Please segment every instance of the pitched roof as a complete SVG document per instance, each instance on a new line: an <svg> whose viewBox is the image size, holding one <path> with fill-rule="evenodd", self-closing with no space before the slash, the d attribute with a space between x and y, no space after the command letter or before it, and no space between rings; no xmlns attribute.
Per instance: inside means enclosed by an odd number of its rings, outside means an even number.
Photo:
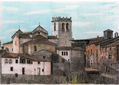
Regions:
<svg viewBox="0 0 119 85"><path fill-rule="evenodd" d="M19 34L24 33L19 29L13 34L12 38L18 33Z"/></svg>
<svg viewBox="0 0 119 85"><path fill-rule="evenodd" d="M63 46L61 47L57 47L57 50L71 50L73 48L69 46Z"/></svg>
<svg viewBox="0 0 119 85"><path fill-rule="evenodd" d="M41 26L40 25L36 27L32 32L34 33L38 31L39 30L47 34L48 34L47 30L46 30Z"/></svg>
<svg viewBox="0 0 119 85"><path fill-rule="evenodd" d="M31 37L29 36L33 33L29 32L25 32L21 34L19 34L19 38L25 38L26 39Z"/></svg>
<svg viewBox="0 0 119 85"><path fill-rule="evenodd" d="M103 46L110 44L114 42L119 41L119 37L115 37L117 38L107 39L105 39L101 41L94 43L98 45L99 43L102 47Z"/></svg>
<svg viewBox="0 0 119 85"><path fill-rule="evenodd" d="M55 36L48 36L48 39L57 39L57 37Z"/></svg>
<svg viewBox="0 0 119 85"><path fill-rule="evenodd" d="M34 61L41 61L46 62L51 60L44 60L38 57L32 56L28 54L15 53L7 53L7 52L1 57L6 58L17 58L22 57L28 59L30 59Z"/></svg>
<svg viewBox="0 0 119 85"><path fill-rule="evenodd" d="M24 43L21 45L32 44L46 44L53 45L57 45L54 43L47 40L49 39L43 38L39 39L34 39Z"/></svg>

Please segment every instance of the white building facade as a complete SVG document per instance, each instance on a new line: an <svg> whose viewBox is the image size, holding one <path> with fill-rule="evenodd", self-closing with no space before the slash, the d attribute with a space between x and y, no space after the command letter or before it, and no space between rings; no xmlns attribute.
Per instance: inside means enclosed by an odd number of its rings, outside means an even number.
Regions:
<svg viewBox="0 0 119 85"><path fill-rule="evenodd" d="M51 75L51 62L49 61L43 61L38 58L27 58L29 57L25 58L23 56L22 60L20 56L19 57L15 56L4 56L6 57L3 56L2 60L1 58L2 64L2 74L10 74L25 75Z"/></svg>

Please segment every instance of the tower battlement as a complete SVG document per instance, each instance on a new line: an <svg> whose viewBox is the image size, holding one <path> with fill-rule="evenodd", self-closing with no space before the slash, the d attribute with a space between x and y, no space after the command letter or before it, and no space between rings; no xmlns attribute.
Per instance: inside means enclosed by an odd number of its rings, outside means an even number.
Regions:
<svg viewBox="0 0 119 85"><path fill-rule="evenodd" d="M67 18L69 17L52 17L52 22L54 22L59 21L57 22L62 21L68 21L72 22L72 18L71 17Z"/></svg>

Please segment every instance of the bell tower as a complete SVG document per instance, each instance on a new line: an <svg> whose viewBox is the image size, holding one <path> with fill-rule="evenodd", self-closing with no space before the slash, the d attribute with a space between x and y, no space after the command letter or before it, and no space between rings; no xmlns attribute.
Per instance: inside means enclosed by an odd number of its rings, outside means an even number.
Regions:
<svg viewBox="0 0 119 85"><path fill-rule="evenodd" d="M52 17L52 35L57 37L58 39L58 45L59 47L64 46L66 47L71 46L71 41L69 40L72 40L72 21L71 17L69 18L65 17L67 18L61 17Z"/></svg>

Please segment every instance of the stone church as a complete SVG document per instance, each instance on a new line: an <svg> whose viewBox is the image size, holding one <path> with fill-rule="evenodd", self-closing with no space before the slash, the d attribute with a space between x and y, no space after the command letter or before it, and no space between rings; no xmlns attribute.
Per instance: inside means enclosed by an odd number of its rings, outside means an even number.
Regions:
<svg viewBox="0 0 119 85"><path fill-rule="evenodd" d="M2 75L3 74L8 76L4 76L3 78L12 78L8 75L10 75L14 74L23 76L25 74L24 78L28 79L26 78L29 77L25 75L37 75L37 80L38 79L42 76L38 77L40 75L49 75L54 77L55 75L56 79L52 83L55 81L59 82L59 79L60 78L64 78L64 80L59 83L61 83L65 80L65 81L70 82L73 76L78 78L77 74L78 75L82 75L84 76L79 79L85 79L84 77L85 72L84 67L85 69L85 58L84 51L85 51L84 47L77 45L77 40L74 40L72 37L72 18L62 17L52 17L51 25L52 25L51 31L51 35L48 35L48 31L44 29L41 25L38 25L33 31L29 32L24 32L20 29L19 29L15 32L11 38L12 40L9 42L3 44L4 50L6 51L2 56L2 62L8 64L3 64L4 66L2 67L6 67L7 65L7 68L3 69ZM49 82L51 82L52 78L49 78ZM41 80L40 84L41 83L46 83ZM22 77L18 77L23 81ZM14 83L13 79L10 80ZM68 80L66 80L67 77ZM17 69L16 67L17 64ZM6 71L3 70L8 70Z"/></svg>
<svg viewBox="0 0 119 85"><path fill-rule="evenodd" d="M51 20L52 26L52 30L51 28L52 32L51 35L48 35L47 29L46 31L42 26L38 25L40 26L36 27L32 32L24 32L19 29L20 30L16 31L12 37L12 41L8 42L3 44L5 50L6 49L8 52L13 53L27 53L31 55L32 54L36 52L37 51L43 50L47 50L58 54L63 58L68 61L72 60L71 59L71 57L75 57L75 56L77 57L81 55L81 53L79 51L81 48L76 48L72 47L72 39L73 41L72 34L72 20L70 16L70 18L60 17L52 17L52 22ZM77 52L78 55L75 55L74 51ZM78 53L77 51L78 50Z"/></svg>

